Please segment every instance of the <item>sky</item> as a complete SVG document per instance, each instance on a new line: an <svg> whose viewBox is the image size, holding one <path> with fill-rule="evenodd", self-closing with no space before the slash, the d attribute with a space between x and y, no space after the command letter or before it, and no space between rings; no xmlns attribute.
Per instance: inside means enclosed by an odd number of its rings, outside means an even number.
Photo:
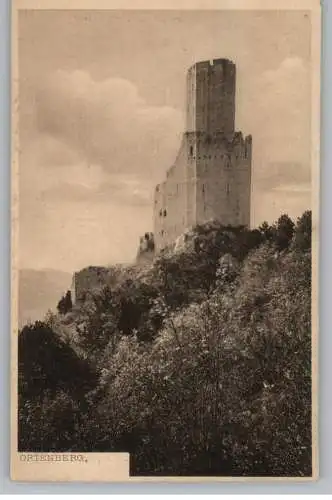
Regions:
<svg viewBox="0 0 332 500"><path fill-rule="evenodd" d="M140 236L153 229L152 218L153 191L175 159L184 125L186 71L194 62L226 57L233 60L237 67L236 112L236 129L253 136L253 180L252 225L256 226L265 220L272 222L283 212L295 218L311 206L310 159L310 14L302 11L124 11L48 11L26 10L19 13L19 240L20 267L34 269L49 268L72 272L88 265L107 265L134 260Z"/></svg>

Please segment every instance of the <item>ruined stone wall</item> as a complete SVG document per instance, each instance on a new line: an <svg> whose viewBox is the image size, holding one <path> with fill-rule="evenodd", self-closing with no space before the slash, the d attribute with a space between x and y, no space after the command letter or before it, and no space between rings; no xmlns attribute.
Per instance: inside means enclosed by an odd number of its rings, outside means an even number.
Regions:
<svg viewBox="0 0 332 500"><path fill-rule="evenodd" d="M187 154L186 161L186 170L185 168L186 176L186 200L185 210L186 228L192 227L196 222L196 203L197 181L197 143L200 133L196 132L186 133L187 141L187 146L186 150Z"/></svg>
<svg viewBox="0 0 332 500"><path fill-rule="evenodd" d="M165 186L166 180L162 183L157 185L155 189L154 196L153 218L154 220L154 237L156 248L160 248L163 240L164 228L164 223L163 216L164 218L165 200Z"/></svg>
<svg viewBox="0 0 332 500"><path fill-rule="evenodd" d="M238 224L250 227L251 223L251 206L252 184L252 138L249 134L243 141L241 148L241 153L237 158L235 167L237 192L236 205L238 213Z"/></svg>
<svg viewBox="0 0 332 500"><path fill-rule="evenodd" d="M244 139L241 133L236 133L231 140L219 135L212 137L207 135L199 139L197 146L197 179L196 202L196 223L202 223L208 220L215 219L226 225L250 225L250 203L251 181L251 137Z"/></svg>
<svg viewBox="0 0 332 500"><path fill-rule="evenodd" d="M116 277L116 273L114 269L110 268L91 266L74 273L72 281L71 293L73 302L77 303L85 299L86 294L93 291L101 288L106 285L112 285L115 281Z"/></svg>
<svg viewBox="0 0 332 500"><path fill-rule="evenodd" d="M192 132L196 131L196 64L189 69L187 73L186 92L186 132Z"/></svg>
<svg viewBox="0 0 332 500"><path fill-rule="evenodd" d="M154 239L157 250L173 242L185 229L187 225L186 216L186 192L187 188L186 183L187 151L187 140L184 134L179 153L174 164L167 172L165 181L156 187L155 191L154 208Z"/></svg>
<svg viewBox="0 0 332 500"><path fill-rule="evenodd" d="M155 254L155 247L154 236L152 232L148 232L143 235L145 236L140 237L139 243L139 247L137 253L136 260L136 264L144 264L152 262Z"/></svg>

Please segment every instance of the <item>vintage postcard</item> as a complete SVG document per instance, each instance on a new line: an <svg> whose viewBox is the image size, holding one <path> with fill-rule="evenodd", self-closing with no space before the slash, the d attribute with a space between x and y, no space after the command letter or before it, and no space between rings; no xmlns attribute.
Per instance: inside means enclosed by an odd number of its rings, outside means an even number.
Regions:
<svg viewBox="0 0 332 500"><path fill-rule="evenodd" d="M318 478L318 271L320 95L320 5L318 0L231 1L15 0L12 6L12 371L11 478L18 481L187 481L310 480Z"/></svg>

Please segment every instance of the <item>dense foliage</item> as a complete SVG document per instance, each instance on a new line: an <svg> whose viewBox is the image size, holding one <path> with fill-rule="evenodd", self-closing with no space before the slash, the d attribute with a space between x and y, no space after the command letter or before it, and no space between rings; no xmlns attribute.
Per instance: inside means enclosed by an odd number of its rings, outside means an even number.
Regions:
<svg viewBox="0 0 332 500"><path fill-rule="evenodd" d="M207 223L188 233L182 244L166 249L148 267L127 269L117 283L87 296L85 302L55 316L51 315L43 323L27 326L19 333L19 445L21 450L130 451L132 473L144 475L234 475L304 476L311 474L311 213L306 211L296 224L285 214L272 226L264 222L258 229L222 227L219 223Z"/></svg>

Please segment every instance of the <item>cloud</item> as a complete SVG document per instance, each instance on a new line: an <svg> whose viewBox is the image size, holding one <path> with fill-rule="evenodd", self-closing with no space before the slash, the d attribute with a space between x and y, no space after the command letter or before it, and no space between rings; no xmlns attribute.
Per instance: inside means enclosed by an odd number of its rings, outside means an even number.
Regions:
<svg viewBox="0 0 332 500"><path fill-rule="evenodd" d="M174 159L177 150L182 129L182 114L174 108L163 106L151 106L140 96L137 88L126 79L112 78L96 81L85 71L58 71L29 86L22 94L26 104L21 127L20 190L20 254L21 266L43 267L51 264L61 269L71 269L91 264L129 261L135 257L140 234L152 229L152 197L154 184L158 182Z"/></svg>
<svg viewBox="0 0 332 500"><path fill-rule="evenodd" d="M163 172L172 162L179 143L179 136L183 126L183 118L181 113L172 107L160 106L149 106L140 96L137 88L130 81L120 78L112 78L96 81L86 71L57 71L50 76L37 91L37 126L40 133L48 134L64 142L88 162L100 165L108 172L115 173L123 172L135 174L143 178L160 178Z"/></svg>
<svg viewBox="0 0 332 500"><path fill-rule="evenodd" d="M280 161L307 163L310 146L310 79L308 66L301 58L288 58L283 60L277 68L263 72L256 88L257 96L255 103L255 135L259 145L259 155L275 162Z"/></svg>
<svg viewBox="0 0 332 500"><path fill-rule="evenodd" d="M311 177L310 152L310 76L308 64L298 57L290 57L285 59L276 67L265 71L257 76L250 90L251 97L245 104L247 120L251 127L247 127L253 135L253 220L256 225L266 218L272 220L285 211L294 216L300 215L301 211L310 209L311 203L310 189Z"/></svg>
<svg viewBox="0 0 332 500"><path fill-rule="evenodd" d="M303 212L311 208L310 195L311 191L310 186L306 185L291 186L285 185L277 188L262 192L256 193L259 203L255 204L254 211L254 217L257 225L266 220L271 223L277 220L281 214L287 214L294 220L298 217L303 214Z"/></svg>
<svg viewBox="0 0 332 500"><path fill-rule="evenodd" d="M305 184L301 183L303 184L286 184L273 188L273 191L278 192L289 193L296 196L296 195L301 196L312 193L311 192L311 184Z"/></svg>
<svg viewBox="0 0 332 500"><path fill-rule="evenodd" d="M85 178L83 182L66 180L62 180L50 187L41 191L39 197L40 201L51 201L59 203L69 201L87 205L96 204L113 204L124 205L133 207L142 206L152 206L152 185L149 184L145 185L135 178L118 175L119 176L104 176L104 181L97 184L96 179L92 178L92 182L89 182L89 178Z"/></svg>
<svg viewBox="0 0 332 500"><path fill-rule="evenodd" d="M28 209L21 214L19 238L20 264L21 268L29 266L35 269L48 268L52 265L56 269L72 271L90 265L105 265L131 261L135 258L140 236L151 229L151 212L150 207L142 206L136 206L134 216L132 206L117 203L110 197L108 202L100 203L78 201L70 196L66 196L60 202L56 199L48 196L43 200L31 200Z"/></svg>
<svg viewBox="0 0 332 500"><path fill-rule="evenodd" d="M303 59L298 57L290 57L284 59L276 69L272 70L268 70L263 73L263 79L270 80L273 84L277 79L277 81L284 80L288 78L294 76L294 74L302 74L304 77L307 69Z"/></svg>
<svg viewBox="0 0 332 500"><path fill-rule="evenodd" d="M259 189L269 190L278 188L285 185L303 184L310 185L311 175L309 165L298 162L290 162L286 161L280 162L267 162L264 163L264 167L255 180L255 183Z"/></svg>

